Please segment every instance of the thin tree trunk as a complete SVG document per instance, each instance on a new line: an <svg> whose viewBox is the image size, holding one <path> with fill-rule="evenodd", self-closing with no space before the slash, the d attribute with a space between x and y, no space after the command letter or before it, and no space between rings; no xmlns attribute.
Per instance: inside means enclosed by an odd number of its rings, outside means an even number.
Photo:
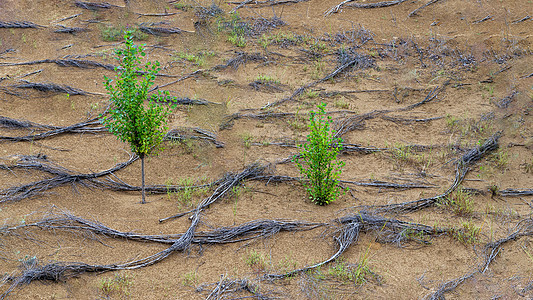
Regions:
<svg viewBox="0 0 533 300"><path fill-rule="evenodd" d="M144 165L144 161L145 155L143 154L140 155L141 160L141 164L142 180L142 199L141 204L145 204L145 176Z"/></svg>

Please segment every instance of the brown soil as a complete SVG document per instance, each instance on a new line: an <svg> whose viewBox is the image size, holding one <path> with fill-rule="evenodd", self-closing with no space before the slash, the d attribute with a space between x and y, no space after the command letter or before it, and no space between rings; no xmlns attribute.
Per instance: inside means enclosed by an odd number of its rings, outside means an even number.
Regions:
<svg viewBox="0 0 533 300"><path fill-rule="evenodd" d="M346 164L340 179L368 183L425 184L434 187L397 189L349 185L350 191L326 207L311 204L304 189L298 182L274 183L252 180L243 182L238 193L230 193L201 212L198 232L264 219L328 223L309 231L279 232L268 238L216 245L195 244L187 251L174 253L157 264L134 270L83 274L57 282L35 281L18 287L8 296L13 299L199 299L208 297L222 276L231 280L248 279L256 288L224 297L266 296L287 299L415 299L430 296L446 282L477 271L486 257L485 244L507 236L530 218L532 196L511 197L490 192L488 188L525 190L533 188L533 132L532 19L516 22L533 13L533 1L489 0L406 1L389 7L368 9L347 7L326 17L324 13L341 1L302 0L270 6L271 1L251 1L238 10L241 21L251 26L243 48L228 42L229 29L217 29L217 22L230 19L229 12L238 5L215 1L224 13L213 17L204 12L213 1L109 1L114 7L92 11L75 5L74 1L0 1L0 22L29 21L46 27L32 28L0 28L0 116L62 127L77 123L102 114L108 102L102 76L114 76L113 71L97 68L62 67L52 62L21 66L11 64L46 59L80 59L115 65L112 53L118 42L103 40L102 33L107 26L137 26L144 22L168 22L154 27L181 28L184 32L162 36L146 35L147 60L161 62L161 72L175 77L158 77L155 84L163 86L199 69L207 70L163 88L175 96L202 99L213 102L207 105L182 105L173 111L169 128L197 127L213 132L225 146L217 149L212 143L189 139L180 143L164 142L165 149L149 158L146 165L147 185L158 185L216 181L229 172L238 173L251 163L271 164L270 175L300 176L294 163L275 164L297 153L297 148L277 146L305 140L307 112L322 100L335 121L376 110L398 110L368 119L342 136L345 142L382 150L368 154L350 152L339 156ZM183 193L151 194L142 206L139 192L122 192L92 187L82 181L59 186L17 201L2 197L0 217L6 228L39 220L42 212L59 209L120 231L148 234L183 234L192 224L187 216L161 223L157 220L191 209L214 190L193 194L191 203L183 203ZM445 204L383 217L445 228L461 228L469 222L481 229L474 242L461 242L452 232L426 237L431 243L383 243L378 229L365 231L338 259L318 269L275 281L264 280L263 274L279 274L329 259L338 250L333 233L340 225L333 220L381 205L406 202L441 194L453 184L457 159L499 131L499 148L472 165L460 187L479 191L471 196L473 212L458 214ZM152 255L169 247L165 244L131 241L70 230L9 229L0 230L0 271L7 276L0 293L8 290L22 263L80 262L97 265L122 263ZM12 166L24 155L46 155L46 161L79 173L100 172L130 158L130 148L109 133L67 133L32 142L1 142L1 165ZM529 232L504 244L484 272L478 272L445 294L449 299L513 299L533 296L533 249ZM54 176L34 169L0 169L0 188L4 189ZM340 66L338 53L345 51L351 60L360 55L361 63L269 109L259 109L289 97L297 89L328 75ZM22 81L65 85L95 94L80 95L15 88ZM111 176L132 185L140 185L140 160ZM238 118L221 128L231 113L291 112L297 115L281 118ZM345 276L367 256L366 266L376 275L367 275L365 283L356 283ZM239 52L259 55L236 68L210 69L237 56ZM43 131L0 127L0 136L23 136ZM421 101L436 88L443 88L433 100L408 110L400 110ZM271 76L280 82L250 87L259 75ZM201 66L180 57L184 53L199 55L207 53ZM54 32L59 25L88 29L74 34ZM265 259L262 265L248 263L254 254ZM267 26L274 16L281 18L285 25ZM434 2L410 17L409 13L428 2ZM407 119L411 122L394 122L382 116ZM406 145L434 146L429 148L410 148ZM139 15L168 13L167 17ZM344 266L347 272L333 275ZM351 3L376 3L370 0Z"/></svg>

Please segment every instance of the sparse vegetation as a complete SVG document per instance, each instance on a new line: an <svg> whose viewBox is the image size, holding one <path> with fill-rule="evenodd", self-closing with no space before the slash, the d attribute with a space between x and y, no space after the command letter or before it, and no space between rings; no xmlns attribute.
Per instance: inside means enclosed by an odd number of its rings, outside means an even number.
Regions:
<svg viewBox="0 0 533 300"><path fill-rule="evenodd" d="M479 236L481 228L481 227L476 226L473 222L469 221L467 222L463 222L461 227L457 228L452 231L452 236L460 242L466 244L474 244L478 242L479 240Z"/></svg>
<svg viewBox="0 0 533 300"><path fill-rule="evenodd" d="M254 250L250 250L245 256L244 259L243 257L245 263L254 270L257 271L263 271L266 269L267 265L264 255Z"/></svg>
<svg viewBox="0 0 533 300"><path fill-rule="evenodd" d="M131 293L130 289L133 284L133 276L127 273L121 272L122 273L115 274L114 277L108 278L102 278L99 283L99 289L103 296L108 298L115 297L129 297Z"/></svg>
<svg viewBox="0 0 533 300"><path fill-rule="evenodd" d="M200 280L200 278L197 272L195 271L191 271L183 275L182 284L185 286L195 287L199 284Z"/></svg>
<svg viewBox="0 0 533 300"><path fill-rule="evenodd" d="M471 215L474 211L474 203L471 194L465 191L459 187L448 196L445 198L440 200L439 203L441 206L449 208L453 212L457 215L462 216L467 216Z"/></svg>

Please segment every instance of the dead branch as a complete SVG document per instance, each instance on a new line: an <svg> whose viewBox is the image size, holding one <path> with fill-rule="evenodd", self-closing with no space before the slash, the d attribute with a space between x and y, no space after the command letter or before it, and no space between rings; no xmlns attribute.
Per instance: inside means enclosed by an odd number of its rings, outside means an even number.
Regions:
<svg viewBox="0 0 533 300"><path fill-rule="evenodd" d="M231 66L234 70L238 69L240 65L244 65L250 61L267 61L268 59L267 57L258 52L249 54L250 53L242 52L238 51L236 56L228 60L225 64L221 64L216 66L211 69L216 70L220 70L225 69Z"/></svg>
<svg viewBox="0 0 533 300"><path fill-rule="evenodd" d="M259 176L268 169L266 165L252 164L244 169L241 173L236 174L230 173L226 174L222 180L220 180L218 186L215 190L212 195L206 198L201 202L197 208L192 210L181 213L168 217L159 220L159 222L162 222L170 220L181 217L199 210L199 209L203 209L218 200L226 196L227 193L235 186L239 185L243 181L247 179Z"/></svg>
<svg viewBox="0 0 533 300"><path fill-rule="evenodd" d="M483 18L472 22L473 24L477 24L490 20L492 20L492 16L491 15L487 15L487 16Z"/></svg>
<svg viewBox="0 0 533 300"><path fill-rule="evenodd" d="M182 128L180 129L173 129L168 132L165 136L165 140L178 141L184 141L189 139L205 141L213 143L217 148L222 148L226 145L224 143L217 140L216 138L216 134L212 132L199 128Z"/></svg>
<svg viewBox="0 0 533 300"><path fill-rule="evenodd" d="M83 14L81 13L79 13L77 14L65 17L57 21L52 22L54 23L58 23L68 20L78 17L79 16Z"/></svg>
<svg viewBox="0 0 533 300"><path fill-rule="evenodd" d="M498 196L510 197L525 196L529 196L533 195L533 189L520 190L512 189L506 189L498 192Z"/></svg>
<svg viewBox="0 0 533 300"><path fill-rule="evenodd" d="M254 0L247 0L240 2L229 1L226 3L233 4L238 4L236 7L231 10L231 14L235 12L239 9L247 5L252 4L257 7L271 6L287 4L291 3L295 3L306 2L310 0L277 0L279 1L271 0L258 1Z"/></svg>
<svg viewBox="0 0 533 300"><path fill-rule="evenodd" d="M56 129L60 127L50 125L40 124L24 120L18 120L2 116L0 116L0 127L2 127L12 129L32 128L43 129Z"/></svg>
<svg viewBox="0 0 533 300"><path fill-rule="evenodd" d="M526 16L522 18L511 22L511 24L517 24L528 20L531 19L531 16L527 15Z"/></svg>
<svg viewBox="0 0 533 300"><path fill-rule="evenodd" d="M158 36L166 36L170 34L179 34L183 32L187 32L192 33L192 31L187 31L176 27L172 28L160 27L155 27L145 26L141 23L139 27L140 30L145 33Z"/></svg>
<svg viewBox="0 0 533 300"><path fill-rule="evenodd" d="M87 28L75 27L68 27L61 25L56 25L57 29L54 30L54 33L64 33L75 34L81 32L85 32L89 30Z"/></svg>
<svg viewBox="0 0 533 300"><path fill-rule="evenodd" d="M0 136L0 142L3 141L19 142L24 141L34 141L43 139L58 135L70 133L91 133L95 134L109 131L102 125L99 118L95 118L68 126L63 127L39 124L31 122L12 119L0 116L0 126L15 128L27 128L50 129L50 130L42 133L23 136L17 136L13 137L9 136Z"/></svg>
<svg viewBox="0 0 533 300"><path fill-rule="evenodd" d="M463 276L446 282L440 285L437 291L425 296L424 299L439 300L444 299L444 294L453 291L454 289L465 281L480 273L485 273L491 264L495 259L501 250L503 245L511 241L514 241L525 236L533 236L533 219L523 219L515 227L515 231L509 235L496 241L487 243L483 249L483 261L472 271Z"/></svg>
<svg viewBox="0 0 533 300"><path fill-rule="evenodd" d="M109 70L115 70L116 66L109 64L105 64L94 61L86 60L64 59L46 59L40 60L25 62L13 63L0 63L0 65L10 66L27 65L32 65L44 63L54 63L62 67L70 67L87 68L91 68L100 67Z"/></svg>
<svg viewBox="0 0 533 300"><path fill-rule="evenodd" d="M38 83L21 80L24 84L12 85L11 87L22 89L34 89L42 92L46 92L65 93L71 95L77 95L98 94L84 91L80 89L75 88L65 85L60 85L52 83Z"/></svg>
<svg viewBox="0 0 533 300"><path fill-rule="evenodd" d="M278 299L268 297L267 294L261 293L258 285L253 283L247 279L230 279L226 278L226 275L221 275L221 280L215 283L207 284L203 284L196 289L197 292L210 292L205 299L207 300L216 299L216 300L223 299L228 299L225 297L234 297L231 299L236 299L251 298L247 297L235 298L242 292L253 294L252 298L264 300L273 299Z"/></svg>
<svg viewBox="0 0 533 300"><path fill-rule="evenodd" d="M106 236L112 238L143 242L151 242L165 244L174 244L183 234L171 234L149 235L133 232L124 232L113 229L97 221L91 221L74 215L66 211L54 208L44 213L34 222L27 222L23 224L6 225L0 228L0 234L6 235L17 231L35 228L52 231L61 230L70 232L89 233L97 235ZM327 224L322 223L315 223L303 221L279 220L268 220L256 220L232 227L223 227L217 228L211 231L204 231L195 233L191 243L205 245L234 243L261 238L268 238L280 232L292 232L312 230Z"/></svg>
<svg viewBox="0 0 533 300"><path fill-rule="evenodd" d="M47 27L45 26L39 25L32 22L26 21L0 21L0 28L34 28Z"/></svg>
<svg viewBox="0 0 533 300"><path fill-rule="evenodd" d="M128 161L120 163L109 169L101 172L84 174L80 173L75 173L57 165L45 162L38 157L33 157L23 156L16 164L7 166L3 165L1 169L6 169L27 168L49 173L56 176L51 178L0 190L0 203L15 201L19 201L23 199L33 197L42 194L51 189L61 185L79 183L88 180L95 185L99 183L94 179L104 176L110 175L134 162L138 157L132 155ZM105 186L103 182L100 182L100 186Z"/></svg>
<svg viewBox="0 0 533 300"><path fill-rule="evenodd" d="M313 265L298 269L282 274L265 274L264 278L272 280L285 278L320 267L336 259L343 253L353 244L357 242L360 232L378 232L380 237L380 242L395 243L401 245L409 241L427 243L427 241L412 238L417 235L429 237L448 233L449 229L438 228L414 223L405 222L398 220L369 215L363 213L359 213L340 218L336 222L341 226L335 232L333 237L337 244L337 250L331 257L324 261Z"/></svg>
<svg viewBox="0 0 533 300"><path fill-rule="evenodd" d="M503 108L507 108L514 99L514 98L519 92L515 90L514 90L507 96L503 98L496 103L496 106L503 109Z"/></svg>
<svg viewBox="0 0 533 300"><path fill-rule="evenodd" d="M261 108L264 109L276 106L288 101L292 101L296 97L302 94L306 90L330 79L342 73L351 68L360 64L361 57L357 56L343 64L333 71L324 77L320 79L302 86L294 91L290 96L280 100L272 103L269 103Z"/></svg>
<svg viewBox="0 0 533 300"><path fill-rule="evenodd" d="M75 1L75 5L79 7L84 9L93 10L108 9L112 7L118 7L120 6L113 5L106 2L89 2L79 1Z"/></svg>
<svg viewBox="0 0 533 300"><path fill-rule="evenodd" d="M424 119L408 118L406 118L391 116L382 115L381 117L382 119L396 123L403 124L423 123L431 122L429 121L431 121L443 119L445 117L422 118Z"/></svg>
<svg viewBox="0 0 533 300"><path fill-rule="evenodd" d="M401 0L387 1L372 3L367 3L363 4L359 3L350 3L358 0L346 0L335 6L331 8L323 14L326 16L341 11L342 11L342 8L346 7L361 8L366 9L377 8L381 8L395 5L400 4L406 1L407 0Z"/></svg>
<svg viewBox="0 0 533 300"><path fill-rule="evenodd" d="M411 17L418 14L419 11L431 5L436 3L437 2L441 0L432 0L421 6L409 13L408 17Z"/></svg>
<svg viewBox="0 0 533 300"><path fill-rule="evenodd" d="M457 188L463 181L471 166L485 156L499 147L498 140L501 135L500 133L496 133L485 141L482 145L472 149L462 156L456 163L456 172L454 181L450 187L443 193L433 197L420 199L413 201L395 204L379 206L374 206L374 212L379 213L403 213L412 212L435 205L440 200L445 198Z"/></svg>
<svg viewBox="0 0 533 300"><path fill-rule="evenodd" d="M401 184L381 181L361 182L343 180L339 180L340 183L351 185L359 186L374 187L388 189L402 189L425 188L435 188L435 186L433 185L426 185L413 183L411 184Z"/></svg>

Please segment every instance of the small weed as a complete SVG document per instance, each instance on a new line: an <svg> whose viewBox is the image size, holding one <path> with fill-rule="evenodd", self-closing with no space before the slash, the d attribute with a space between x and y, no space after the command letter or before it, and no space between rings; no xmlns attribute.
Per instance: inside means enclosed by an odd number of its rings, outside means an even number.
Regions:
<svg viewBox="0 0 533 300"><path fill-rule="evenodd" d="M256 77L256 81L260 82L264 84L268 83L273 84L278 84L282 83L276 78L272 76L260 74Z"/></svg>
<svg viewBox="0 0 533 300"><path fill-rule="evenodd" d="M325 64L324 62L319 60L320 61L315 61L311 68L311 78L317 80L323 78L326 71Z"/></svg>
<svg viewBox="0 0 533 300"><path fill-rule="evenodd" d="M218 32L227 32L228 35L227 40L232 44L238 47L245 47L247 43L245 36L247 35L250 30L250 25L241 18L238 13L231 13L229 19L224 16L220 16L217 21L218 27Z"/></svg>
<svg viewBox="0 0 533 300"><path fill-rule="evenodd" d="M397 143L392 150L392 157L397 160L404 162L407 162L411 159L412 155L411 151L411 147L398 143Z"/></svg>
<svg viewBox="0 0 533 300"><path fill-rule="evenodd" d="M477 226L470 221L468 222L464 222L462 223L462 227L458 228L452 229L452 236L457 240L462 243L467 244L472 244L477 243L481 228Z"/></svg>
<svg viewBox="0 0 533 300"><path fill-rule="evenodd" d="M116 295L129 296L130 294L130 288L133 283L133 276L124 273L115 274L114 278L104 278L100 280L99 287L100 291L109 299L112 295Z"/></svg>
<svg viewBox="0 0 533 300"><path fill-rule="evenodd" d="M447 207L451 210L456 214L460 216L464 216L471 215L474 211L474 203L471 194L465 191L459 186L456 190L449 194L446 198L439 200L439 205Z"/></svg>
<svg viewBox="0 0 533 300"><path fill-rule="evenodd" d="M279 261L278 266L282 273L283 272L288 272L293 270L296 269L296 268L298 264L294 259L292 259L290 255L288 255L283 258L283 259Z"/></svg>
<svg viewBox="0 0 533 300"><path fill-rule="evenodd" d="M194 287L198 285L199 283L199 276L197 272L195 271L190 271L183 276L182 283L185 286L189 286Z"/></svg>
<svg viewBox="0 0 533 300"><path fill-rule="evenodd" d="M253 142L254 138L250 133L245 133L247 134L243 134L242 137L244 147L248 149L250 148Z"/></svg>
<svg viewBox="0 0 533 300"><path fill-rule="evenodd" d="M323 42L317 41L311 45L310 48L313 52L314 51L321 53L325 53L329 51L328 46Z"/></svg>
<svg viewBox="0 0 533 300"><path fill-rule="evenodd" d="M307 90L305 94L306 97L310 99L313 99L318 97L319 95L319 91Z"/></svg>
<svg viewBox="0 0 533 300"><path fill-rule="evenodd" d="M264 258L263 254L259 253L254 250L250 250L244 258L245 263L252 268L257 271L261 271L265 270L267 265Z"/></svg>
<svg viewBox="0 0 533 300"><path fill-rule="evenodd" d="M307 125L305 117L299 114L299 107L293 119L288 120L288 124L293 130L300 131L305 129Z"/></svg>
<svg viewBox="0 0 533 300"><path fill-rule="evenodd" d="M359 264L353 265L346 263L342 258L337 260L335 266L329 268L328 273L332 276L344 282L353 282L356 284L361 284L367 281L368 276L373 274L373 273L368 266L368 259L369 249L362 255Z"/></svg>
<svg viewBox="0 0 533 300"><path fill-rule="evenodd" d="M175 3L174 6L175 9L180 10L186 12L192 10L194 8L191 4L179 3Z"/></svg>
<svg viewBox="0 0 533 300"><path fill-rule="evenodd" d="M342 99L337 99L334 104L335 107L341 109L349 109L349 103L348 103Z"/></svg>
<svg viewBox="0 0 533 300"><path fill-rule="evenodd" d="M270 45L277 45L283 47L287 47L290 45L300 45L308 40L305 36L296 35L291 32L279 32L271 35L267 35L263 34L258 40L258 44L264 48Z"/></svg>
<svg viewBox="0 0 533 300"><path fill-rule="evenodd" d="M192 53L185 53L181 52L176 55L179 59L185 60L194 64L200 67L203 67L205 64L205 60L204 56L200 55L190 54Z"/></svg>
<svg viewBox="0 0 533 300"><path fill-rule="evenodd" d="M507 151L500 150L500 151L491 154L489 160L495 164L496 168L500 169L501 170L505 170L508 164L509 160L509 156Z"/></svg>
<svg viewBox="0 0 533 300"><path fill-rule="evenodd" d="M457 125L458 121L459 120L455 117L449 114L447 114L445 118L447 127L452 131Z"/></svg>

